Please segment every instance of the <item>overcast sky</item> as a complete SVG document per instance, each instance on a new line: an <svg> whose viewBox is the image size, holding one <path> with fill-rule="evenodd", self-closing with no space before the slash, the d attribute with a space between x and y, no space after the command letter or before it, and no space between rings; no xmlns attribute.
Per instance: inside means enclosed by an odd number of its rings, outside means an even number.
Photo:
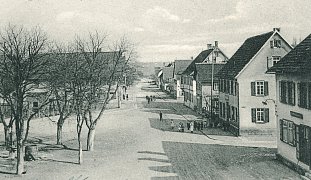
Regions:
<svg viewBox="0 0 311 180"><path fill-rule="evenodd" d="M40 25L48 34L53 39L60 41L69 41L73 38L75 34L84 34L89 31L96 29L101 32L105 32L109 35L109 39L112 41L121 36L125 35L137 45L137 50L139 54L139 61L173 61L176 59L189 59L191 56L196 57L200 51L206 49L206 43L212 43L217 40L221 48L230 58L247 37L271 31L273 27L281 27L281 34L291 43L293 38L304 39L307 35L311 33L311 4L310 0L284 0L280 1L262 0L0 0L0 26L1 28L9 23L16 24L22 24L26 26L33 26Z"/></svg>

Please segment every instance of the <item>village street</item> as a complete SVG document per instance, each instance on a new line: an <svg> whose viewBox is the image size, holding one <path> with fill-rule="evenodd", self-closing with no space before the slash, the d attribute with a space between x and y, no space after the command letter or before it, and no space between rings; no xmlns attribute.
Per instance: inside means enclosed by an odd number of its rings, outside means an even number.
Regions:
<svg viewBox="0 0 311 180"><path fill-rule="evenodd" d="M173 118L175 126L181 121L185 124L186 120L191 120L199 118L196 114L175 100L169 98L156 87L144 81L128 89L129 101L123 100L121 108L112 108L106 111L104 116L97 126L94 152L84 151L84 161L82 165L76 164L78 158L76 150L77 146L75 136L75 120L69 120L64 128L64 144L67 148L55 146L55 124L51 120L41 119L32 121L30 139L39 146L38 160L33 162L26 162L27 173L22 177L6 173L9 169L1 166L0 179L62 179L71 180L94 179L103 180L144 179L160 180L185 179L189 180L202 179L300 179L298 174L275 160L275 145L273 141L265 141L223 135L220 129L206 129L202 132L198 131L192 134L187 130L183 132L177 132L176 127L170 131L170 122ZM148 104L145 95L155 95L157 100ZM160 109L163 113L164 122L159 122L159 113ZM6 162L2 157L2 165ZM117 102L111 102L111 107Z"/></svg>

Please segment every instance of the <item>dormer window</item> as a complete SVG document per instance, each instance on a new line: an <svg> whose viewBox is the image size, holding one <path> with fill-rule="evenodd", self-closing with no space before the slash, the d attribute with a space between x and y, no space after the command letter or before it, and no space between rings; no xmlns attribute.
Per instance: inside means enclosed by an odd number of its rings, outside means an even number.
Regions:
<svg viewBox="0 0 311 180"><path fill-rule="evenodd" d="M273 40L271 40L270 43L270 47L273 48L281 48L281 40L275 39Z"/></svg>

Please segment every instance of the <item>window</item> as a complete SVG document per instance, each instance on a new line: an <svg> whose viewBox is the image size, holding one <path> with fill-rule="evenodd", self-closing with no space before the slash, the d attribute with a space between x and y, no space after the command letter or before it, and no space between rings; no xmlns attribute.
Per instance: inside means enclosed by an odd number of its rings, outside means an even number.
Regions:
<svg viewBox="0 0 311 180"><path fill-rule="evenodd" d="M306 97L308 97L308 87L306 82L300 82L302 83L298 83L298 106L304 108L308 108L308 100L309 102L309 107L310 105L310 100Z"/></svg>
<svg viewBox="0 0 311 180"><path fill-rule="evenodd" d="M251 111L252 118L252 122L257 123L265 123L269 122L269 109L267 108L252 108Z"/></svg>
<svg viewBox="0 0 311 180"><path fill-rule="evenodd" d="M230 94L233 94L234 92L234 81L231 80L230 83Z"/></svg>
<svg viewBox="0 0 311 180"><path fill-rule="evenodd" d="M273 40L271 40L270 43L270 47L273 48L281 48L281 40L275 39Z"/></svg>
<svg viewBox="0 0 311 180"><path fill-rule="evenodd" d="M272 64L273 66L278 62L282 59L281 58L280 56L273 56L272 59Z"/></svg>
<svg viewBox="0 0 311 180"><path fill-rule="evenodd" d="M295 105L295 83L290 81L280 81L280 102L284 103L285 104Z"/></svg>
<svg viewBox="0 0 311 180"><path fill-rule="evenodd" d="M219 86L218 82L213 82L213 89L214 91L218 91L219 90Z"/></svg>
<svg viewBox="0 0 311 180"><path fill-rule="evenodd" d="M33 102L33 108L38 108L38 102Z"/></svg>
<svg viewBox="0 0 311 180"><path fill-rule="evenodd" d="M286 120L282 119L280 121L280 140L292 146L295 146L296 138L296 125L291 121Z"/></svg>
<svg viewBox="0 0 311 180"><path fill-rule="evenodd" d="M268 82L266 81L254 81L256 82L251 82L251 95L254 96L267 96L268 94Z"/></svg>

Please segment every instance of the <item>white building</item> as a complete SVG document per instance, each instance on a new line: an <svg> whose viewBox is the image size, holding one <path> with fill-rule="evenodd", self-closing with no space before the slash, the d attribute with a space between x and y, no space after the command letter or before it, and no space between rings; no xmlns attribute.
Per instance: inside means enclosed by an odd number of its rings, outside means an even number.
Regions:
<svg viewBox="0 0 311 180"><path fill-rule="evenodd" d="M266 72L275 74L277 84L276 89L277 96L276 97L277 114L278 118L277 149L278 157L287 162L286 164L290 165L297 170L303 169L307 170L311 168L311 90L311 34L305 39L289 53L277 64Z"/></svg>
<svg viewBox="0 0 311 180"><path fill-rule="evenodd" d="M270 32L248 38L229 60L227 64L221 69L217 75L220 81L219 86L219 107L220 111L219 116L226 130L227 129L236 135L249 134L269 134L275 135L276 124L275 109L275 105L273 102L276 96L275 87L275 79L274 75L264 73L277 62L293 48L284 39L277 28L274 28L274 30ZM267 105L265 105L261 102L268 100Z"/></svg>

